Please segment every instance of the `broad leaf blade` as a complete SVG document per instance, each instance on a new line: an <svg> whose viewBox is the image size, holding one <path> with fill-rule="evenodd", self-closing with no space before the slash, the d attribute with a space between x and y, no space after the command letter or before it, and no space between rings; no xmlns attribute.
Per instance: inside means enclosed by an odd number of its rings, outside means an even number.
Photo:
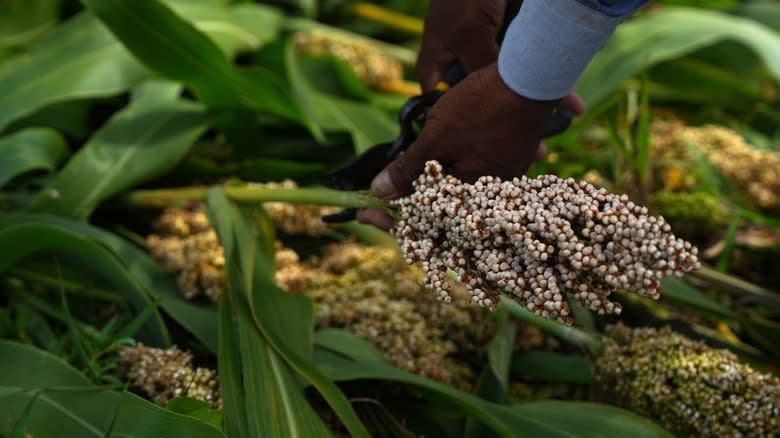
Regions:
<svg viewBox="0 0 780 438"><path fill-rule="evenodd" d="M568 436L581 438L588 437L618 436L625 437L669 437L674 436L648 419L643 418L626 410L603 404L588 402L574 402L550 401L516 404L510 409L514 412L554 426L557 431Z"/></svg>
<svg viewBox="0 0 780 438"><path fill-rule="evenodd" d="M580 355L538 351L531 351L523 353L519 353L513 356L511 367L512 374L519 377L545 380L553 382L584 383L592 384L597 383L591 371L592 363L587 359Z"/></svg>
<svg viewBox="0 0 780 438"><path fill-rule="evenodd" d="M183 101L159 102L155 100L149 101L143 99L133 103L113 116L102 128L95 133L85 146L74 155L65 167L29 206L29 211L42 212L75 218L87 218L102 200L173 167L184 155L197 137L207 128L207 117L201 106Z"/></svg>
<svg viewBox="0 0 780 438"><path fill-rule="evenodd" d="M685 281L681 279L673 277L666 277L661 280L660 288L664 297L689 307L695 309L704 314L726 319L729 320L736 318L737 314L726 306L702 292Z"/></svg>
<svg viewBox="0 0 780 438"><path fill-rule="evenodd" d="M218 336L217 316L213 309L195 305L183 297L175 280L140 249L112 233L79 221L48 215L18 214L0 214L0 229L17 225L34 224L48 225L98 242L120 260L134 280L152 297L161 298L160 307L176 321L188 330L212 352L217 352Z"/></svg>
<svg viewBox="0 0 780 438"><path fill-rule="evenodd" d="M152 75L114 36L99 20L87 12L83 12L52 30L35 41L22 53L4 62L0 73L0 133L13 121L55 103L79 99L102 97L120 94ZM241 20L235 20L224 1L210 1L168 0L171 7L214 40L227 57L233 57L239 49L256 46L258 38L241 29ZM155 36L168 36L172 29L163 27L155 29ZM214 86L220 88L220 80L214 79ZM172 79L181 80L178 75L171 75ZM266 88L274 88L274 84L267 84ZM171 62L181 61L172 57ZM132 8L136 8L136 2L132 2ZM209 40L206 45L214 46Z"/></svg>
<svg viewBox="0 0 780 438"><path fill-rule="evenodd" d="M3 251L0 255L0 272L4 272L26 257L38 254L46 254L57 258L61 263L79 267L114 287L135 310L140 313L153 304L147 295L112 254L102 246L77 235L52 226L36 224L24 224L0 230L0 247L13 248L13 251ZM166 327L159 314L155 311L142 328L141 333L146 342L158 346L170 345L170 341Z"/></svg>
<svg viewBox="0 0 780 438"><path fill-rule="evenodd" d="M399 135L399 128L384 111L369 103L349 100L342 97L328 95L316 89L308 78L309 73L289 43L285 48L285 63L290 85L303 110L314 122L318 127L325 131L347 131L351 136L357 154L379 143L391 141Z"/></svg>
<svg viewBox="0 0 780 438"><path fill-rule="evenodd" d="M329 343L315 349L315 362L320 370L334 380L378 379L402 382L413 386L424 394L435 399L451 412L471 415L503 436L579 437L627 436L638 437L669 437L673 436L650 421L624 410L595 404L560 402L554 405L542 404L535 408L536 402L511 406L495 404L456 390L450 387L375 361L366 361L358 357L350 357L350 352L357 346L351 346L346 335L339 339L339 343ZM562 415L566 414L569 405L578 414L575 433L567 426L561 427Z"/></svg>
<svg viewBox="0 0 780 438"><path fill-rule="evenodd" d="M284 361L294 379L286 384L300 384L299 375L314 385L336 413L353 436L369 436L346 398L336 385L315 369L311 362L312 304L307 297L290 294L278 288L273 282L273 236L269 218L262 213L252 221L247 220L247 212L240 212L227 198L223 191L216 188L209 191L208 197L209 217L220 238L226 255L226 264L229 268L230 288L235 293L234 304L238 309L239 327L243 324L242 320L245 310L250 315L257 338L248 345L243 345L244 337L252 333L246 325L242 329L242 354L250 353L260 358L262 354L275 354ZM302 387L298 386L297 393L287 386L284 393L290 395L293 404L302 393ZM301 413L307 427L314 427L308 413ZM262 351L260 339L274 350ZM247 407L251 403L247 393ZM256 386L246 391L257 391ZM258 224L253 229L250 224Z"/></svg>
<svg viewBox="0 0 780 438"><path fill-rule="evenodd" d="M246 438L250 437L247 421L246 411L246 400L243 388L240 358L238 351L238 340L236 336L233 319L231 314L230 293L226 291L221 297L219 307L219 336L218 369L221 393L223 401L223 411L225 415L225 426L229 437Z"/></svg>
<svg viewBox="0 0 780 438"><path fill-rule="evenodd" d="M0 387L21 386L27 389L48 388L45 392L26 392L7 397L0 398L0 435L8 436L9 432L31 398L39 394L23 427L28 436L42 437L103 437L116 413L112 431L115 436L135 437L166 436L186 436L190 438L216 438L225 436L219 430L208 424L161 408L130 393L107 390L92 386L79 372L53 355L26 345L0 340L0 356L3 360L0 364Z"/></svg>
<svg viewBox="0 0 780 438"><path fill-rule="evenodd" d="M233 333L232 323L224 297L220 314L222 336L219 350L227 354L226 362L219 367L229 374L224 378L228 386L222 391L237 411L228 413L228 426L240 433L255 436L301 437L330 435L328 430L303 396L303 387L297 375L279 355L257 328L250 312L248 296L252 294L255 265L266 264L261 273L269 275L267 262L254 263L265 257L258 253L258 240L235 207L225 203L226 199L215 199L212 194L211 204L222 204L222 208L209 210L221 240L232 240L233 244L225 245L225 253L230 282L230 301L236 312L238 329L238 338ZM237 338L242 363L239 372L234 346ZM274 307L276 312L284 313L285 309Z"/></svg>
<svg viewBox="0 0 780 438"><path fill-rule="evenodd" d="M617 89L621 82L635 75L642 70L660 62L673 59L723 40L735 40L756 53L762 60L768 70L776 79L780 79L780 36L769 28L755 21L711 10L679 7L669 7L621 25L604 47L594 58L579 80L576 90L589 106L597 104Z"/></svg>
<svg viewBox="0 0 780 438"><path fill-rule="evenodd" d="M88 14L82 13L58 27L34 43L27 52L9 61L7 72L0 80L0 133L12 121L52 103L86 97L110 96L123 91L148 76L148 71L133 58L128 51L121 47L103 25Z"/></svg>
<svg viewBox="0 0 780 438"><path fill-rule="evenodd" d="M233 66L217 46L206 36L163 4L155 0L137 0L130 2L122 0L83 0L88 8L99 17L135 56L152 69L167 77L187 84L205 104L214 109L226 109L247 108L257 111L264 111L292 121L303 122L303 118L295 103L287 93L280 79L266 70L259 69L243 70Z"/></svg>
<svg viewBox="0 0 780 438"><path fill-rule="evenodd" d="M0 188L16 176L32 170L44 170L53 171L69 153L67 146L63 138L55 131L44 128L30 128L0 139Z"/></svg>

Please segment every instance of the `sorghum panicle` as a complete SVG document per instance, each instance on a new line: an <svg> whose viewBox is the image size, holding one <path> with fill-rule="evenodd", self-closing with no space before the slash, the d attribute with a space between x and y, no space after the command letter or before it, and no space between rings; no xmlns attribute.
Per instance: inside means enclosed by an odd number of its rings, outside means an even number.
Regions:
<svg viewBox="0 0 780 438"><path fill-rule="evenodd" d="M492 316L462 299L462 305L441 306L431 294L426 294L421 282L422 274L417 266L407 266L396 248L389 246L370 246L352 242L344 242L326 246L321 257L311 257L301 262L280 264L278 254L276 281L282 288L292 293L302 293L312 298L315 306L314 320L316 329L328 327L344 329L368 341L378 348L391 363L402 369L465 391L470 390L475 377L468 363L460 358L464 352L484 351L495 333L496 324ZM466 298L466 291L456 287L453 291L455 296Z"/></svg>
<svg viewBox="0 0 780 438"><path fill-rule="evenodd" d="M604 387L615 394L620 405L661 422L664 426L682 436L701 437L780 437L780 380L770 375L760 373L740 362L736 356L727 350L718 350L674 332L668 326L662 329L648 328L633 328L617 325L607 327L603 353L594 364L594 374Z"/></svg>
<svg viewBox="0 0 780 438"><path fill-rule="evenodd" d="M714 125L707 125L696 127L686 126L679 120L653 122L650 128L652 139L651 158L667 163L694 162L702 156L738 188L743 191L748 199L760 208L770 210L780 210L780 152L769 150L761 150L752 146L738 133L725 127ZM690 189L701 181L687 167L672 164L659 167L656 171L666 189Z"/></svg>
<svg viewBox="0 0 780 438"><path fill-rule="evenodd" d="M308 32L298 32L293 37L293 44L296 51L309 54L333 56L345 62L360 81L372 88L382 88L383 83L400 80L403 76L403 69L400 62L384 54L359 37L319 30Z"/></svg>
<svg viewBox="0 0 780 438"><path fill-rule="evenodd" d="M147 236L147 245L150 255L167 271L176 276L177 282L184 296L189 299L203 294L216 303L221 295L225 278L225 258L215 232L211 227L205 213L199 210L192 211L176 208L167 208L163 212L154 225L159 233Z"/></svg>
<svg viewBox="0 0 780 438"><path fill-rule="evenodd" d="M423 174L414 182L415 193L390 203L400 209L400 218L394 232L408 263L419 262L426 275L426 284L446 303L452 299L445 276L448 269L455 271L460 282L467 286L473 301L495 310L501 291L520 302L537 315L564 323L572 323L566 297L574 298L579 305L602 314L620 313L621 306L607 298L614 289L625 289L642 296L657 299L659 282L666 275L680 276L686 271L698 268L697 251L689 242L676 238L662 217L648 216L647 209L628 200L627 196L611 194L588 183L546 175L533 179L524 177L506 181L485 175L473 184L467 184L452 176L442 174L442 167L437 161L428 161Z"/></svg>
<svg viewBox="0 0 780 438"><path fill-rule="evenodd" d="M175 346L168 349L162 349L147 347L140 343L135 347L127 347L120 351L117 369L121 375L131 380L134 386L141 388L150 397L152 401L166 403L172 398L179 397L190 397L210 404L215 409L222 409L222 402L217 373L209 368L196 367L192 366L192 355L179 349Z"/></svg>

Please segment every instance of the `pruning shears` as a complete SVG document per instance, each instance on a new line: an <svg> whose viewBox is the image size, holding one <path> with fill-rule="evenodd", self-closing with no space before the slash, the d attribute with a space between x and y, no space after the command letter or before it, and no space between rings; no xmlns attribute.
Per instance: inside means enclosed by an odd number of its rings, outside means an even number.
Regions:
<svg viewBox="0 0 780 438"><path fill-rule="evenodd" d="M400 135L393 141L375 145L345 164L315 178L316 182L332 189L348 191L365 190L369 189L373 178L416 140L418 131L424 124L428 109L447 91L466 76L465 70L460 63L456 63L446 73L433 90L408 99L399 111ZM563 108L558 108L553 113L543 135L545 138L564 132L571 123L575 113ZM354 220L357 209L349 208L337 213L323 216L322 221L330 223L340 223ZM502 39L509 23L519 10L522 1L514 1L509 4L503 25L498 37L499 43Z"/></svg>

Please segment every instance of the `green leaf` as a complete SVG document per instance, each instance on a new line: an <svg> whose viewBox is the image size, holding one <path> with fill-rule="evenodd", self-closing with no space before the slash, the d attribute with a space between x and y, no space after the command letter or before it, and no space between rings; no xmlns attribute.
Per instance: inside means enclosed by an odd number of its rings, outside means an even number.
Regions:
<svg viewBox="0 0 780 438"><path fill-rule="evenodd" d="M55 131L45 128L29 128L0 139L0 188L16 176L32 170L44 170L53 171L66 158L69 153L67 145L62 137Z"/></svg>
<svg viewBox="0 0 780 438"><path fill-rule="evenodd" d="M514 412L548 424L554 424L557 432L565 436L584 438L609 436L620 437L670 437L674 436L650 420L639 416L626 410L603 404L588 402L538 401L539 402L516 404L510 409Z"/></svg>
<svg viewBox="0 0 780 438"><path fill-rule="evenodd" d="M660 284L660 289L663 296L667 298L697 310L706 314L713 315L720 318L731 319L736 318L737 314L726 306L708 296L681 279L673 277L665 277Z"/></svg>
<svg viewBox="0 0 780 438"><path fill-rule="evenodd" d="M96 132L82 149L78 151L27 209L33 212L42 212L75 218L87 218L100 202L134 185L171 168L182 158L194 141L208 127L206 114L199 105L183 101L173 101L161 102L156 99L143 99L132 103L112 117L101 129Z"/></svg>
<svg viewBox="0 0 780 438"><path fill-rule="evenodd" d="M183 88L180 84L175 82L161 79L150 79L142 82L132 89L130 98L132 102L144 101L147 105L151 102L156 101L163 103L175 100L180 96Z"/></svg>
<svg viewBox="0 0 780 438"><path fill-rule="evenodd" d="M102 102L96 99L81 98L73 100L65 100L60 102L48 104L36 110L29 115L17 118L5 128L7 132L14 132L30 128L47 127L56 131L64 137L75 140L85 139L94 131L90 118L92 111L111 98L102 99Z"/></svg>
<svg viewBox="0 0 780 438"><path fill-rule="evenodd" d="M282 30L282 26L286 18L284 14L280 9L267 5L255 3L239 3L231 6L230 13L232 20L245 34L251 48L256 49L266 44L276 38ZM251 40L248 35L251 35Z"/></svg>
<svg viewBox="0 0 780 438"><path fill-rule="evenodd" d="M615 436L650 437L670 437L674 436L648 420L625 410L589 403L557 402L553 404L546 402L537 402L508 406L493 403L454 389L450 387L375 361L366 361L358 357L352 357L349 352L358 348L358 344L350 345L349 335L340 338L338 343L328 343L325 348L315 347L315 363L320 370L334 380L378 379L405 383L414 387L427 397L436 400L440 407L454 414L471 415L503 436L510 437L540 436L547 437L592 437ZM577 429L574 433L569 426L561 426L562 415L566 415L570 406L576 418Z"/></svg>
<svg viewBox="0 0 780 438"><path fill-rule="evenodd" d="M26 52L9 61L7 70L0 80L0 133L12 121L53 103L87 97L96 97L114 95L126 90L149 75L148 71L136 61L132 57L99 22L89 15L82 13L62 24L33 43Z"/></svg>
<svg viewBox="0 0 780 438"><path fill-rule="evenodd" d="M30 414L22 426L26 434L37 438L56 437L102 437L114 419L113 436L138 437L148 437L185 436L189 438L208 438L225 437L222 433L213 426L187 416L168 411L127 392L109 390L94 386L76 370L55 356L29 346L2 340L0 344L0 391L10 387L25 387L25 392L6 397L0 398L0 435L8 436L15 422L22 417L25 406L35 397Z"/></svg>
<svg viewBox="0 0 780 438"><path fill-rule="evenodd" d="M71 336L71 341L77 357L78 357L89 373L91 378L95 379L99 378L99 375L93 366L92 359L86 352L85 346L83 344L78 329L78 327L70 311L66 293L61 289L60 291L61 303L66 320L66 324Z"/></svg>
<svg viewBox="0 0 780 438"><path fill-rule="evenodd" d="M218 429L222 429L223 417L221 412L213 410L210 404L199 400L187 397L177 397L168 401L166 408L170 411L185 415L202 421L211 425Z"/></svg>
<svg viewBox="0 0 780 438"><path fill-rule="evenodd" d="M238 386L236 382L230 382L230 389L241 393L228 395L239 404L243 404L243 410L228 414L230 421L239 428L243 420L235 416L244 417L249 436L275 436L286 437L309 436L330 436L328 430L303 396L302 382L268 342L263 335L255 326L250 306L250 299L255 277L254 273L256 266L261 275L269 275L267 260L270 248L264 248L263 253L258 253L257 238L234 206L226 205L217 212L210 208L213 221L220 224L217 228L220 239L235 239L235 245L230 245L225 249L226 263L230 276L230 296L232 307L236 310L241 367L240 374L234 359L230 359L231 380L241 374L243 385ZM222 326L228 331L226 338L232 338L232 324L223 309ZM284 307L272 306L275 312L284 313ZM212 204L220 204L226 200L212 200ZM294 331L291 335L292 341L298 337ZM221 347L231 348L230 344Z"/></svg>
<svg viewBox="0 0 780 438"><path fill-rule="evenodd" d="M651 83L651 100L658 99L689 102L698 102L729 106L741 103L752 105L755 101L765 99L760 86L734 72L730 71L719 65L715 65L690 57L683 57L658 64L649 70L649 76Z"/></svg>
<svg viewBox="0 0 780 438"><path fill-rule="evenodd" d="M506 393L509 386L509 372L515 338L516 328L514 324L508 317L506 309L502 308L495 313L498 324L498 330L488 346L488 353L490 369L499 382Z"/></svg>
<svg viewBox="0 0 780 438"><path fill-rule="evenodd" d="M515 354L512 359L511 370L512 375L554 382L583 383L597 383L591 371L591 362L581 355L567 354L539 351L530 351L525 353Z"/></svg>
<svg viewBox="0 0 780 438"><path fill-rule="evenodd" d="M241 69L235 67L211 39L157 0L138 0L131 2L120 0L83 0L88 8L99 17L124 45L147 66L169 78L185 83L210 108L221 110L243 108L266 112L296 122L304 122L298 107L286 91L281 80L270 72L261 68Z"/></svg>
<svg viewBox="0 0 780 438"><path fill-rule="evenodd" d="M0 391L0 398L18 394L22 393L25 390L22 388L8 387L1 390Z"/></svg>
<svg viewBox="0 0 780 438"><path fill-rule="evenodd" d="M488 364L484 366L475 386L474 394L485 400L500 404L509 404L509 382L510 366L515 338L516 328L514 324L508 317L507 311L503 306L493 315L497 321L498 329L488 346ZM496 432L492 430L472 416L467 419L465 427L464 438L497 436Z"/></svg>
<svg viewBox="0 0 780 438"><path fill-rule="evenodd" d="M61 263L76 266L100 279L115 288L137 312L141 312L152 304L145 291L139 286L113 254L102 246L75 234L53 226L38 224L24 224L0 229L0 247L13 248L13 251L3 251L0 257L0 273L4 272L26 257L39 254L56 257ZM145 341L156 346L166 346L170 344L167 329L159 314L155 313L142 328L141 334Z"/></svg>
<svg viewBox="0 0 780 438"><path fill-rule="evenodd" d="M220 298L219 309L219 332L218 371L221 395L223 400L223 411L225 415L225 427L229 437L250 438L246 414L246 398L244 393L239 355L239 348L233 320L231 313L230 292L224 292Z"/></svg>
<svg viewBox="0 0 780 438"><path fill-rule="evenodd" d="M776 31L780 31L780 4L773 0L759 1L744 2L740 2L728 12L756 20Z"/></svg>
<svg viewBox="0 0 780 438"><path fill-rule="evenodd" d="M298 9L305 17L313 19L317 16L317 12L318 2L315 0L280 0L279 3L284 5L288 5Z"/></svg>
<svg viewBox="0 0 780 438"><path fill-rule="evenodd" d="M22 46L57 23L61 0L12 0L0 3L0 49L11 48Z"/></svg>
<svg viewBox="0 0 780 438"><path fill-rule="evenodd" d="M205 34L227 57L231 58L243 50L256 47L257 39L235 23L227 2L222 0L160 0L164 4L177 14L193 24L196 29Z"/></svg>
<svg viewBox="0 0 780 438"><path fill-rule="evenodd" d="M711 10L679 7L667 7L621 25L606 44L593 59L580 78L576 90L589 106L596 104L607 97L617 89L623 81L635 75L642 70L660 62L673 59L724 40L735 40L756 53L776 79L780 79L780 35L763 25L755 21Z"/></svg>
<svg viewBox="0 0 780 438"><path fill-rule="evenodd" d="M323 93L317 90L309 77L312 72L307 71L305 63L300 62L299 57L294 51L290 43L285 48L285 63L290 85L303 110L307 115L320 128L325 131L345 131L349 133L355 146L355 152L359 153L379 143L391 141L399 135L399 128L389 116L383 110L369 103L351 100Z"/></svg>
<svg viewBox="0 0 780 438"><path fill-rule="evenodd" d="M759 315L754 314L740 314L738 320L748 333L759 346L776 356L780 355L780 345L777 340L780 339L780 323L765 318Z"/></svg>
<svg viewBox="0 0 780 438"><path fill-rule="evenodd" d="M208 213L224 250L230 279L231 303L237 310L246 394L246 406L252 415L252 408L260 409L263 399L285 412L274 412L274 424L254 424L261 428L272 427L276 430L296 436L309 430L316 430L321 427L311 412L311 408L302 395L301 377L315 386L353 436L369 436L347 399L335 384L316 370L311 362L313 317L311 300L307 297L287 293L274 284L273 230L268 217L261 209L254 216L250 210L239 211L227 198L222 190L215 188L208 192ZM247 364L262 363L263 376L248 376ZM303 422L293 425L296 416ZM268 388L270 384L283 386ZM250 434L255 431L250 423Z"/></svg>
<svg viewBox="0 0 780 438"><path fill-rule="evenodd" d="M369 342L355 336L345 330L339 329L326 328L316 331L314 339L315 345L319 348L328 350L330 345L338 345L339 349L332 351L335 353L344 354L348 357L357 358L365 362L375 361L384 364L389 365L390 363L382 352L378 350Z"/></svg>
<svg viewBox="0 0 780 438"><path fill-rule="evenodd" d="M151 73L114 36L107 28L90 13L83 12L61 24L32 43L26 51L8 60L2 66L0 77L0 133L13 121L55 103L79 99L113 96L126 91L141 81L151 77ZM257 38L237 25L225 2L214 0L169 0L170 6L209 36L204 36L184 21L178 21L200 36L199 41L205 41L204 45L211 48L218 47L225 51L221 63L233 70L238 70L228 64L225 56L232 57L239 50L255 46ZM197 51L186 53L173 46L173 52L164 51L171 45L157 46L157 38L170 39L181 35L172 35L176 28L163 27L167 24L156 21L157 15L141 16L143 26L130 31L138 37L151 39L152 51L164 52L169 64L183 62L182 56L198 61L203 47L182 46ZM267 74L269 81L259 84L250 84L255 92L268 91L266 103L262 101L263 95L250 96L252 107L281 106L284 112L289 112L291 104L287 98L274 100L271 93L279 93L278 79ZM230 89L232 98L247 85L239 83L250 79L241 77L239 82L227 82L227 77L205 78L201 77L201 83L213 82L215 98L226 89ZM127 16L128 24L137 24L138 14ZM132 2L132 11L142 7L141 2ZM146 34L147 26L164 25L154 28L151 34ZM179 74L191 66L181 63ZM110 9L112 2L97 2ZM171 75L171 79L182 80L178 75ZM113 19L123 20L121 14ZM179 37L172 44L181 43ZM192 72L197 75L203 69ZM170 11L161 6L170 15Z"/></svg>
<svg viewBox="0 0 780 438"><path fill-rule="evenodd" d="M19 214L0 214L0 229L22 224L45 224L98 242L109 250L114 256L120 260L134 280L152 297L161 298L160 307L177 322L188 330L212 352L217 352L218 344L218 330L216 313L213 309L196 305L188 301L183 297L175 280L140 249L114 234L82 222L49 215Z"/></svg>

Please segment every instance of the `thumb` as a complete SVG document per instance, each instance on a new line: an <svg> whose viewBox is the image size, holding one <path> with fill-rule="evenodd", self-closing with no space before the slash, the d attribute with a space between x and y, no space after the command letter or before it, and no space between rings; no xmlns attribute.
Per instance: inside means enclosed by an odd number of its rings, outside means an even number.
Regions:
<svg viewBox="0 0 780 438"><path fill-rule="evenodd" d="M407 151L403 152L374 178L371 184L371 191L374 196L384 199L393 199L411 193L413 189L412 183L423 170L425 164L425 160L422 155L417 152L418 148L410 147Z"/></svg>

